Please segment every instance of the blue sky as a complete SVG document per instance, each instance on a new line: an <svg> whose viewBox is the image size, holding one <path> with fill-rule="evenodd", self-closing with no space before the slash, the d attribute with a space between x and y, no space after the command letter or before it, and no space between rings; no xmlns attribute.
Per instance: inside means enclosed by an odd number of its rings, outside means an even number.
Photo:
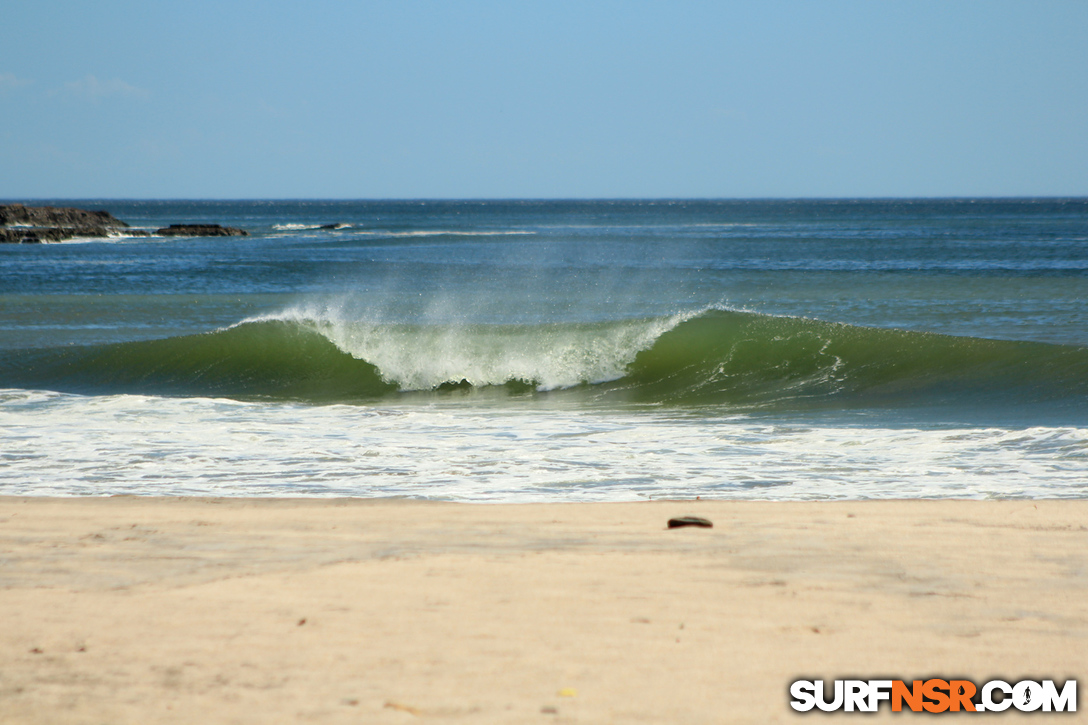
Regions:
<svg viewBox="0 0 1088 725"><path fill-rule="evenodd" d="M411 2L207 2L6 0L0 58L0 198L413 198L820 197L1088 195L1088 3L1071 0L704 2Z"/></svg>

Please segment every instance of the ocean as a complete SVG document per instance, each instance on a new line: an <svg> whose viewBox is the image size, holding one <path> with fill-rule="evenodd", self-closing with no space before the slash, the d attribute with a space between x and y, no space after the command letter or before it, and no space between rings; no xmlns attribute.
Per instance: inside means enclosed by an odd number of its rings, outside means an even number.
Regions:
<svg viewBox="0 0 1088 725"><path fill-rule="evenodd" d="M131 236L38 245L0 244L0 495L403 496L469 502L612 501L660 499L1084 498L1088 488L1088 199L960 199L954 200L368 201L189 201L19 200L108 211L136 228L151 230L174 223L214 223L245 228L250 237L192 239Z"/></svg>

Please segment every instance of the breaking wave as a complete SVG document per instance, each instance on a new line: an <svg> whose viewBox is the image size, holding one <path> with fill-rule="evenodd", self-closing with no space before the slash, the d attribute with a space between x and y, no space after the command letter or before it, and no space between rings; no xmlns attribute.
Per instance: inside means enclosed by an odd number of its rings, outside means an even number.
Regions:
<svg viewBox="0 0 1088 725"><path fill-rule="evenodd" d="M502 392L606 401L686 405L723 405L747 408L842 407L1060 401L1081 406L1088 398L1088 348L1031 342L1003 341L874 328L721 309L711 309L668 316L595 323L557 323L526 325L439 324L393 324L344 319L297 310L245 320L228 328L202 334L116 344L12 351L0 358L0 386L99 394L104 392L359 403L396 396L490 389Z"/></svg>

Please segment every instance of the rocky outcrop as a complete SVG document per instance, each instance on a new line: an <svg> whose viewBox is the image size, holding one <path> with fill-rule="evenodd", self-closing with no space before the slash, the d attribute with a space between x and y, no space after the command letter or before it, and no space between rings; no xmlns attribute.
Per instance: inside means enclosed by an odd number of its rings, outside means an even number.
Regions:
<svg viewBox="0 0 1088 725"><path fill-rule="evenodd" d="M218 224L176 224L156 230L155 234L162 236L214 237L229 236L248 236L248 232L242 229L230 227L224 227Z"/></svg>
<svg viewBox="0 0 1088 725"><path fill-rule="evenodd" d="M75 238L102 237L108 236L109 232L105 227L15 227L13 228L0 228L0 243L37 243L62 241Z"/></svg>
<svg viewBox="0 0 1088 725"><path fill-rule="evenodd" d="M56 242L79 238L96 238L109 236L123 230L123 236L149 236L150 232L143 230L133 230L124 222L114 217L108 211L89 211L76 208L46 206L42 207L30 207L18 203L0 206L0 243L31 243ZM176 224L157 230L154 234L161 236L209 237L236 236L249 236L245 230L213 224Z"/></svg>
<svg viewBox="0 0 1088 725"><path fill-rule="evenodd" d="M119 230L129 228L126 223L114 217L107 211L90 211L74 208L45 206L41 207L29 207L22 204L0 205L0 243L34 243L60 241L75 238L104 237Z"/></svg>
<svg viewBox="0 0 1088 725"><path fill-rule="evenodd" d="M128 224L114 217L107 211L88 211L76 208L46 206L42 207L29 207L19 203L7 205L0 205L0 226L22 225L43 228L65 228L114 229L127 228Z"/></svg>

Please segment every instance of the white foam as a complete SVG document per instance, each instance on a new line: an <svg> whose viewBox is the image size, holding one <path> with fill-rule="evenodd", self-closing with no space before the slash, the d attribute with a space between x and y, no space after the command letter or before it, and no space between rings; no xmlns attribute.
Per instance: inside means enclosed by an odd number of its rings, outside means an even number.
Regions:
<svg viewBox="0 0 1088 725"><path fill-rule="evenodd" d="M400 238L444 236L476 237L533 235L537 233L529 230L454 230L444 229L399 231L378 229L358 229L357 234L364 236L374 236ZM274 230L281 231L305 231L330 228L328 224L284 223L272 225ZM354 227L346 223L338 223L333 228L338 230Z"/></svg>
<svg viewBox="0 0 1088 725"><path fill-rule="evenodd" d="M420 237L443 236L484 237L495 236L516 236L535 235L536 232L524 230L468 231L462 230L414 230L412 231L390 232L374 231L370 233L393 237Z"/></svg>
<svg viewBox="0 0 1088 725"><path fill-rule="evenodd" d="M610 323L606 325L577 324L521 325L483 325L457 321L434 324L389 324L348 317L345 307L333 304L294 307L278 314L255 317L240 323L279 320L294 322L319 332L344 352L375 365L384 379L404 390L429 390L447 382L467 381L475 386L500 385L510 381L533 382L541 391L620 379L639 352L650 347L659 336L699 312L681 313L666 317Z"/></svg>
<svg viewBox="0 0 1088 725"><path fill-rule="evenodd" d="M873 426L825 425L795 420L677 414L651 410L595 411L532 404L476 405L460 399L422 405L316 406L134 396L87 397L20 390L0 390L0 495L34 495L405 496L475 502L626 501L649 498L684 498L792 500L892 498L1088 497L1088 428L1068 427L908 429Z"/></svg>

